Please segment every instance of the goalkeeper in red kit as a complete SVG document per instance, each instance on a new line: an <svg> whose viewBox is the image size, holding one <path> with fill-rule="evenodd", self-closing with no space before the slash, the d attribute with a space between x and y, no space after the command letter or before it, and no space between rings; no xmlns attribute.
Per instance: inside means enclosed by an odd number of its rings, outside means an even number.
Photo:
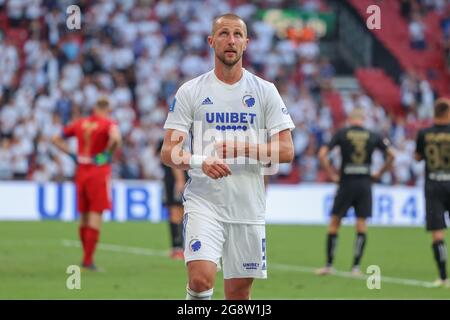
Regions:
<svg viewBox="0 0 450 320"><path fill-rule="evenodd" d="M112 154L121 145L121 135L116 123L110 117L111 108L109 100L105 97L100 97L97 102L91 116L79 119L64 127L62 135L53 136L53 143L62 151L70 155L78 165L75 176L78 210L80 214L80 221L79 234L83 249L83 256L82 267L88 270L97 271L93 258L96 246L99 239L103 211L111 208L111 191L110 187ZM78 144L78 154L71 153L64 139L71 137L76 137Z"/></svg>

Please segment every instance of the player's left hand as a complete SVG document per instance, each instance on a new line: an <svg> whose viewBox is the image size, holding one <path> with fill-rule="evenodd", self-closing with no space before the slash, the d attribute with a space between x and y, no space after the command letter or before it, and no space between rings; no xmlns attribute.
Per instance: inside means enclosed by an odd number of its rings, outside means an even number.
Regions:
<svg viewBox="0 0 450 320"><path fill-rule="evenodd" d="M378 172L371 175L372 180L376 182L379 181L380 181L381 177L381 174Z"/></svg>
<svg viewBox="0 0 450 320"><path fill-rule="evenodd" d="M222 159L235 158L239 156L244 156L245 158L246 153L247 145L245 142L233 141L220 141L222 142L217 142L215 145L215 149L218 157Z"/></svg>
<svg viewBox="0 0 450 320"><path fill-rule="evenodd" d="M339 174L335 173L331 174L330 177L331 181L335 183L339 183L340 182L340 178Z"/></svg>
<svg viewBox="0 0 450 320"><path fill-rule="evenodd" d="M103 165L111 163L112 159L112 155L111 152L104 151L106 152L97 153L93 158L93 162L97 165Z"/></svg>

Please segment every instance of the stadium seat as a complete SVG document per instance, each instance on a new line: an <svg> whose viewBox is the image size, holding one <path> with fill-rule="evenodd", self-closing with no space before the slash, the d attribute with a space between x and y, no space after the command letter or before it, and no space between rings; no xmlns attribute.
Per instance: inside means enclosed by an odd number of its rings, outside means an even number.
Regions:
<svg viewBox="0 0 450 320"><path fill-rule="evenodd" d="M435 12L430 12L425 15L423 21L427 29L426 33L427 49L423 51L415 51L410 48L409 39L408 23L400 13L400 6L398 0L387 0L375 3L380 7L383 14L381 18L383 27L381 30L373 30L371 31L385 46L396 58L404 70L414 69L428 76L430 72L438 75L440 82L434 82L429 79L433 86L434 90L442 96L450 92L448 84L449 74L445 65L443 49L441 45L442 33L440 26L440 16ZM368 16L366 10L368 6L374 4L372 0L349 0L349 2L358 12L364 19ZM441 84L443 80L444 84Z"/></svg>
<svg viewBox="0 0 450 320"><path fill-rule="evenodd" d="M355 75L358 80L365 91L376 99L385 108L387 113L399 116L404 114L401 104L400 97L400 88L389 76L385 74L383 70L374 68L361 68L356 71Z"/></svg>

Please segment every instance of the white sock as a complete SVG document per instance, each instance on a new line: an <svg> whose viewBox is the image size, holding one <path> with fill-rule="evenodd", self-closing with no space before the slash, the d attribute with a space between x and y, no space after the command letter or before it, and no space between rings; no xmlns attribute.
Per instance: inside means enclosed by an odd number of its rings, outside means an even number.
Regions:
<svg viewBox="0 0 450 320"><path fill-rule="evenodd" d="M186 300L211 300L213 293L213 288L210 289L202 292L196 292L187 287L186 289L187 291Z"/></svg>

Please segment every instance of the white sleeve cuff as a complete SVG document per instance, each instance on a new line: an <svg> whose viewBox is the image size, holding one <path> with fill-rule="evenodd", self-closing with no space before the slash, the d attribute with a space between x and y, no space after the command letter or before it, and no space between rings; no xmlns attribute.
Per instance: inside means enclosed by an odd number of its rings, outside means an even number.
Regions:
<svg viewBox="0 0 450 320"><path fill-rule="evenodd" d="M201 155L193 154L190 159L189 164L192 169L201 169L203 163L207 157L203 155Z"/></svg>

